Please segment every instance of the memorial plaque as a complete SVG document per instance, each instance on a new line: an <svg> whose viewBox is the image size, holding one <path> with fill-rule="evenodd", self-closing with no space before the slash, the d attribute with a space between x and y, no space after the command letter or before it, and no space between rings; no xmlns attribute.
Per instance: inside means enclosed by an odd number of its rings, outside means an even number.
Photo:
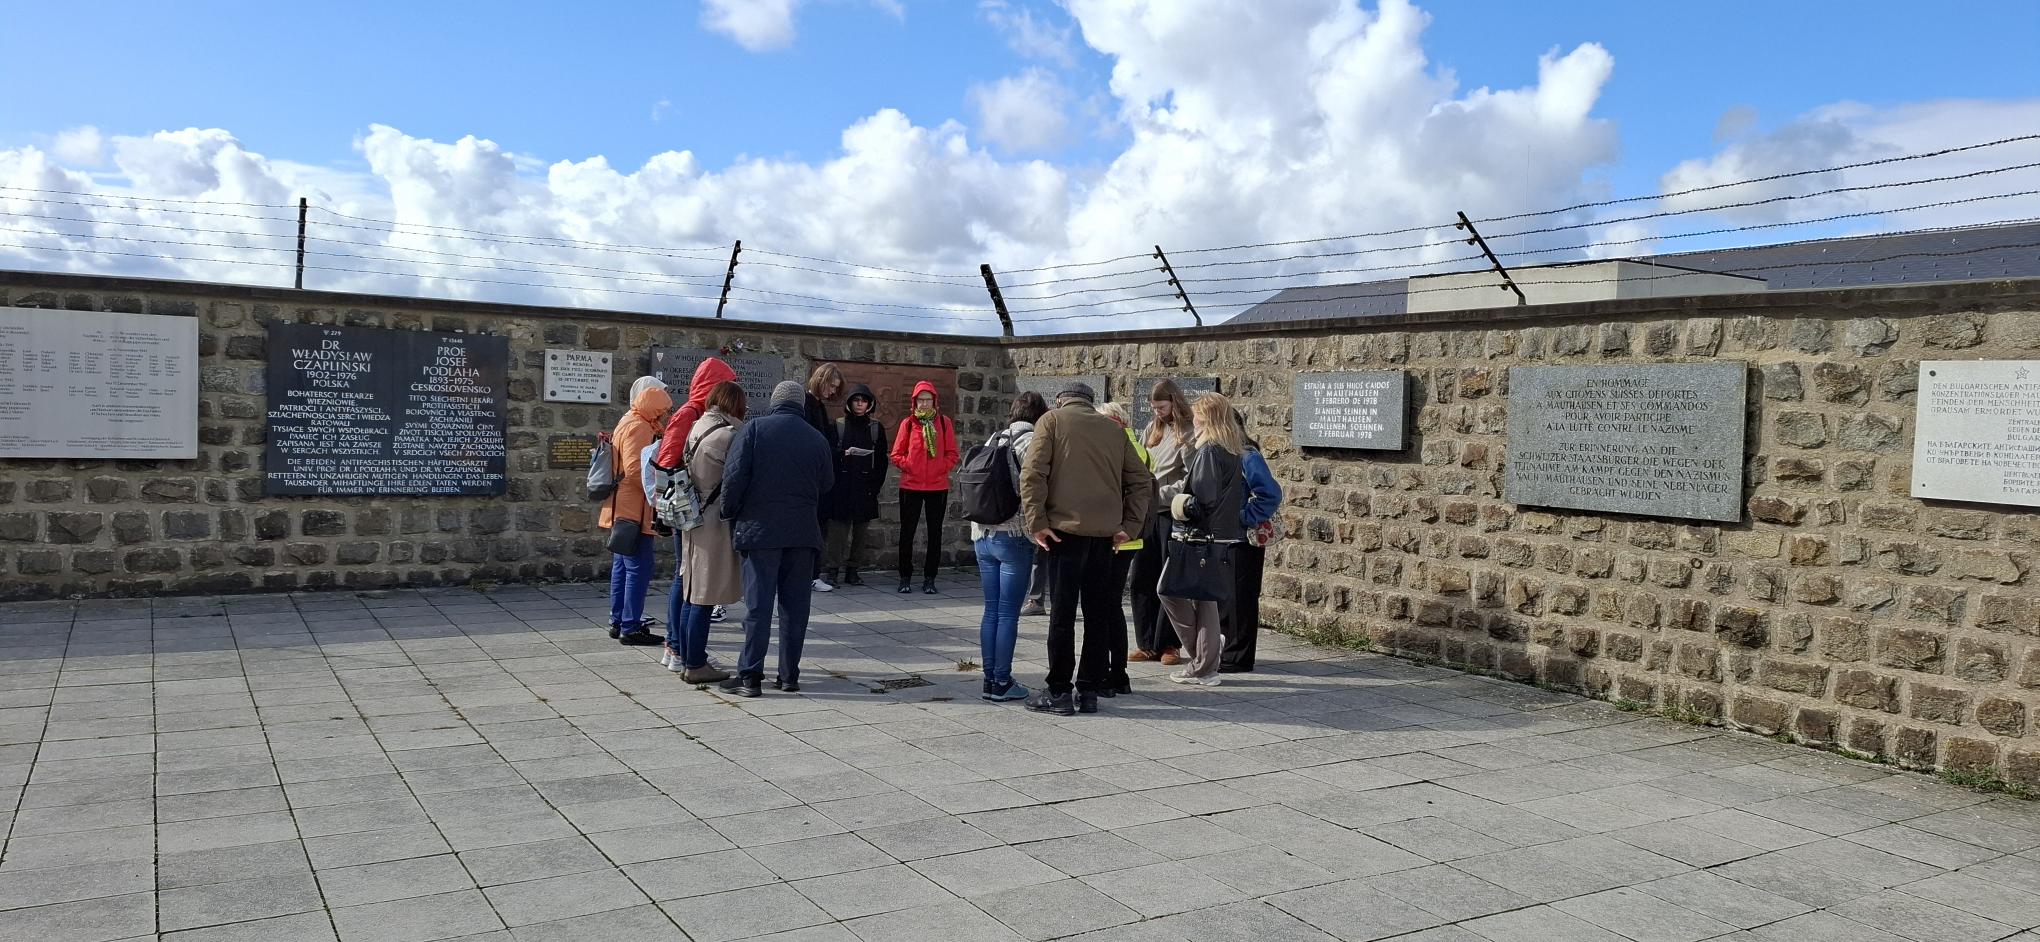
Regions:
<svg viewBox="0 0 2040 942"><path fill-rule="evenodd" d="M1081 382L1090 386L1097 397L1096 403L1110 402L1109 378L1103 374L1016 376L1016 393L1030 391L1038 392L1047 402L1050 408L1054 408L1057 394L1071 382Z"/></svg>
<svg viewBox="0 0 2040 942"><path fill-rule="evenodd" d="M277 324L269 327L267 368L268 422L264 491L267 495L500 495L506 490L505 415L509 345L506 338L451 333Z"/></svg>
<svg viewBox="0 0 2040 942"><path fill-rule="evenodd" d="M1133 400L1127 404L1133 416L1133 428L1144 430L1153 417L1150 399L1154 386L1159 382L1158 378L1135 380ZM1189 402L1194 402L1204 392L1219 391L1217 377L1172 377Z"/></svg>
<svg viewBox="0 0 2040 942"><path fill-rule="evenodd" d="M936 387L939 413L955 418L958 404L957 370L953 367L844 361L832 361L845 377L845 394L827 404L831 417L840 418L843 414L844 400L850 387L862 384L870 387L876 400L876 415L885 423L889 435L893 434L899 420L911 414L911 390L920 381L929 381Z"/></svg>
<svg viewBox="0 0 2040 942"><path fill-rule="evenodd" d="M735 352L724 354L707 348L652 348L650 373L665 382L676 407L686 402L694 371L703 360L711 356L721 359L736 373L735 381L745 390L748 414L761 415L768 411L771 391L778 383L790 379L805 383L805 377L787 376L784 358L778 354Z"/></svg>
<svg viewBox="0 0 2040 942"><path fill-rule="evenodd" d="M549 349L545 351L544 385L546 401L558 402L607 404L611 401L613 387L612 354L592 351Z"/></svg>
<svg viewBox="0 0 2040 942"><path fill-rule="evenodd" d="M1746 366L1738 362L1636 366L1514 367L1510 370L1506 499L1518 504L1721 521L1738 521L1742 511Z"/></svg>
<svg viewBox="0 0 2040 942"><path fill-rule="evenodd" d="M0 457L49 458L192 459L198 457L198 320L186 317L0 307Z"/></svg>
<svg viewBox="0 0 2040 942"><path fill-rule="evenodd" d="M2020 361L1922 361L1918 381L1911 493L1919 498L2040 506L2040 360Z"/></svg>
<svg viewBox="0 0 2040 942"><path fill-rule="evenodd" d="M1406 448L1405 429L1407 379L1404 371L1360 371L1297 374L1293 386L1292 442L1300 447L1400 450Z"/></svg>
<svg viewBox="0 0 2040 942"><path fill-rule="evenodd" d="M590 435L556 435L548 438L548 467L554 470L585 470L591 460L597 437Z"/></svg>

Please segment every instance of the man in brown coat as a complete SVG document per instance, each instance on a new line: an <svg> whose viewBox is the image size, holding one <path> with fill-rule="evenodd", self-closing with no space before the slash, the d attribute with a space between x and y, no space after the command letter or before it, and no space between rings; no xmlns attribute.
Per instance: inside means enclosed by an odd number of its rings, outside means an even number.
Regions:
<svg viewBox="0 0 2040 942"><path fill-rule="evenodd" d="M1087 384L1072 383L1057 395L1056 408L1038 421L1019 484L1023 516L1035 543L1047 552L1052 591L1048 635L1049 672L1044 687L1026 702L1027 709L1060 715L1097 712L1097 693L1106 682L1108 637L1097 627L1112 624L1111 611L1121 603L1113 589L1112 552L1140 530L1151 500L1152 475L1119 425L1093 409L1095 394ZM1075 623L1080 606L1087 626L1080 661L1076 654Z"/></svg>

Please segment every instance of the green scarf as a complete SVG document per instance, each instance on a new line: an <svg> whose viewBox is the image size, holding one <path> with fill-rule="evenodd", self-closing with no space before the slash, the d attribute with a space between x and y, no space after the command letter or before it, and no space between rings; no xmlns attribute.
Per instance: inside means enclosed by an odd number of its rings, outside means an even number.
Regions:
<svg viewBox="0 0 2040 942"><path fill-rule="evenodd" d="M928 457L933 458L937 456L937 443L934 427L937 414L932 410L922 410L916 409L914 415L919 420Z"/></svg>

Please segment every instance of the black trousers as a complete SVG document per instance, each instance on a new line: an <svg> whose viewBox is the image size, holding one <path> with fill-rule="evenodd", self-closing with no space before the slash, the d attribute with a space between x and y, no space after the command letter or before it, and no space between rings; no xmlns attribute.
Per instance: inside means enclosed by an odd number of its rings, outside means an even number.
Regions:
<svg viewBox="0 0 2040 942"><path fill-rule="evenodd" d="M1256 640L1260 629L1259 602L1267 553L1265 548L1241 543L1234 551L1235 578L1233 599L1230 605L1223 607L1222 617L1224 644L1219 669L1230 672L1251 672L1255 665Z"/></svg>
<svg viewBox="0 0 2040 942"><path fill-rule="evenodd" d="M1167 529L1159 517L1152 517L1143 533L1143 548L1135 552L1130 571L1134 642L1139 649L1157 655L1163 651L1181 648L1173 626L1162 610L1156 591L1165 559L1165 544Z"/></svg>
<svg viewBox="0 0 2040 942"><path fill-rule="evenodd" d="M912 552L916 530L923 519L927 520L927 541L923 563L923 578L932 580L940 566L942 529L948 493L947 489L927 492L901 488L900 492L901 526L897 565L899 576L905 582L913 575Z"/></svg>
<svg viewBox="0 0 2040 942"><path fill-rule="evenodd" d="M1048 556L1046 552L1036 549L1030 575L1030 586L1025 601L1046 606L1049 581Z"/></svg>
<svg viewBox="0 0 2040 942"><path fill-rule="evenodd" d="M1112 554L1112 575L1111 596L1113 603L1111 608L1112 620L1108 627L1107 639L1108 643L1106 677L1107 684L1122 687L1131 685L1126 669L1128 650L1128 624L1120 601L1124 598L1132 561L1137 551L1125 552L1115 550Z"/></svg>
<svg viewBox="0 0 2040 942"><path fill-rule="evenodd" d="M1112 541L1110 537L1084 537L1057 532L1060 542L1050 542L1051 596L1047 642L1049 671L1044 683L1053 696L1068 692L1073 684L1078 690L1095 691L1105 686L1112 628L1119 611L1119 599L1113 592ZM1079 656L1076 639L1076 623L1080 608L1086 626Z"/></svg>

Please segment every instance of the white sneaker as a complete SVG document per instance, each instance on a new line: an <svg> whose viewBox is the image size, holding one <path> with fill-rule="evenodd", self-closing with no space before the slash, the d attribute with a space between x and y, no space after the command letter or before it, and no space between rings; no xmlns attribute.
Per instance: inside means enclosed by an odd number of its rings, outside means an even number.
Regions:
<svg viewBox="0 0 2040 942"><path fill-rule="evenodd" d="M685 672L686 669L683 664L681 658L677 657L673 657L669 655L665 665L669 671L676 674Z"/></svg>
<svg viewBox="0 0 2040 942"><path fill-rule="evenodd" d="M660 667L669 667L673 659L670 649L664 649L659 663Z"/></svg>
<svg viewBox="0 0 2040 942"><path fill-rule="evenodd" d="M1168 675L1169 680L1178 684L1193 685L1200 683L1198 679L1189 675L1187 671L1178 671Z"/></svg>
<svg viewBox="0 0 2040 942"><path fill-rule="evenodd" d="M1215 674L1203 677L1194 679L1195 684L1210 687L1220 686L1222 682L1219 675Z"/></svg>
<svg viewBox="0 0 2040 942"><path fill-rule="evenodd" d="M726 621L728 616L726 606L722 605L717 605L713 607L710 617L711 623L720 623Z"/></svg>
<svg viewBox="0 0 2040 942"><path fill-rule="evenodd" d="M812 581L811 585L812 591L825 593L834 591L835 586L824 579L817 578Z"/></svg>

